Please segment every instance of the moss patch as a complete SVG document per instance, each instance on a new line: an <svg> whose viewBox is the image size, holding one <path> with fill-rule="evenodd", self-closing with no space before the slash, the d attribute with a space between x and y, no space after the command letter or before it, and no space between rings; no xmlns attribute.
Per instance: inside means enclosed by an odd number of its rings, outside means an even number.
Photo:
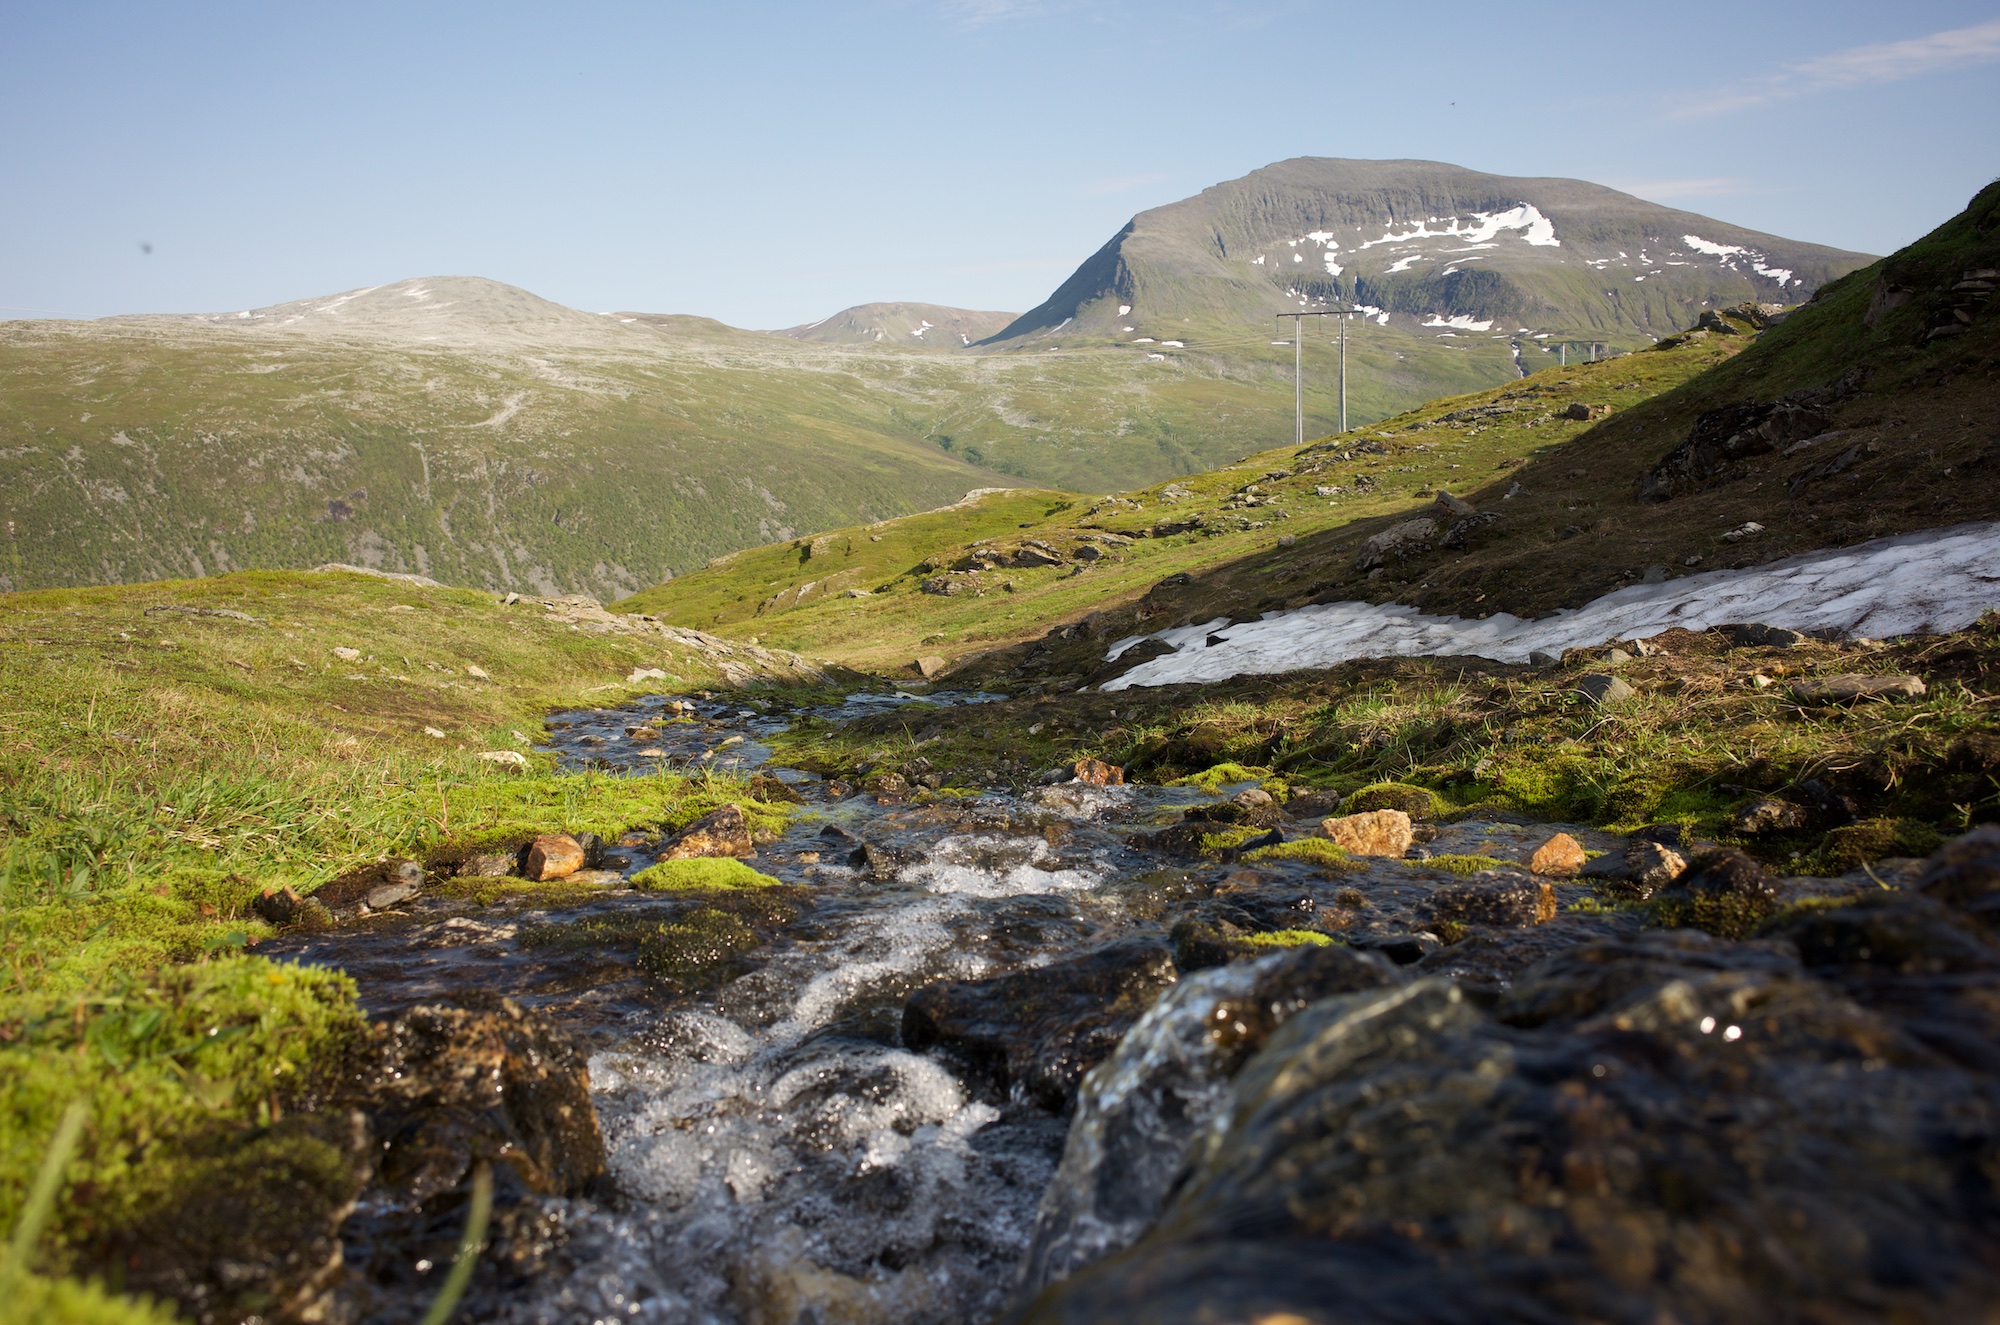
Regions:
<svg viewBox="0 0 2000 1325"><path fill-rule="evenodd" d="M1219 793L1223 786L1243 782L1261 783L1271 775L1271 769L1245 766L1231 761L1213 765L1198 773L1173 780L1167 785L1196 787L1211 794Z"/></svg>
<svg viewBox="0 0 2000 1325"><path fill-rule="evenodd" d="M1256 849L1245 854L1243 858L1246 862L1281 861L1286 860L1307 862L1331 871L1350 871L1358 868L1344 848L1326 838L1308 837Z"/></svg>
<svg viewBox="0 0 2000 1325"><path fill-rule="evenodd" d="M1299 929L1278 930L1244 935L1242 941L1257 947L1274 948L1305 946L1330 946L1335 942L1332 937L1320 931Z"/></svg>
<svg viewBox="0 0 2000 1325"><path fill-rule="evenodd" d="M780 880L757 871L734 858L697 858L693 859L660 862L634 875L631 881L634 887L652 890L739 890L782 886Z"/></svg>

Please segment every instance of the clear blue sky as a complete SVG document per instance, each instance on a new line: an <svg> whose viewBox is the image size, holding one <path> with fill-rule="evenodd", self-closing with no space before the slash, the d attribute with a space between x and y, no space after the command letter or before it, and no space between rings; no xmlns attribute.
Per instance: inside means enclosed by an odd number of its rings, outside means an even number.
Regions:
<svg viewBox="0 0 2000 1325"><path fill-rule="evenodd" d="M426 274L484 274L581 308L695 312L758 328L810 321L858 301L895 298L1016 311L1033 305L1132 214L1288 156L1422 157L1504 174L1577 176L1788 237L1883 253L1941 222L2000 169L2000 0L1642 4L1149 3L1144 0L876 0L810 4L93 3L11 1L0 16L0 315L231 310Z"/></svg>

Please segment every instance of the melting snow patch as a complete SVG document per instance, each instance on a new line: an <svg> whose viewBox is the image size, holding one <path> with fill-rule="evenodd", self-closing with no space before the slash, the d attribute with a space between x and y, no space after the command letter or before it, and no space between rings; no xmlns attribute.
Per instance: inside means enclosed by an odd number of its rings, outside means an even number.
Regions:
<svg viewBox="0 0 2000 1325"><path fill-rule="evenodd" d="M1460 330L1484 332L1489 330L1493 323L1493 319L1475 320L1469 315L1455 315L1448 320L1435 313L1421 325L1428 328L1437 328L1448 327Z"/></svg>
<svg viewBox="0 0 2000 1325"><path fill-rule="evenodd" d="M1399 259L1387 270L1387 274L1399 273L1407 270L1415 263L1425 260L1424 255L1411 255Z"/></svg>
<svg viewBox="0 0 2000 1325"><path fill-rule="evenodd" d="M1385 326L1389 324L1390 315L1387 310L1373 306L1363 305L1355 305L1366 317L1372 318L1380 325Z"/></svg>
<svg viewBox="0 0 2000 1325"><path fill-rule="evenodd" d="M1523 241L1534 246L1560 246L1560 241L1554 237L1553 223L1531 204L1522 203L1504 213L1472 213L1476 225L1466 226L1457 217L1441 218L1432 217L1399 234L1391 226L1382 238L1361 244L1363 249L1386 243L1402 243L1418 239L1459 237L1476 244L1491 240L1502 230L1521 230ZM1429 228L1434 223L1442 223L1446 228L1435 230Z"/></svg>
<svg viewBox="0 0 2000 1325"><path fill-rule="evenodd" d="M1613 639L1645 638L1675 627L1699 630L1726 623L1756 622L1800 630L1828 629L1880 638L1963 629L2000 603L2000 522L1962 525L1795 556L1755 568L1711 572L1615 591L1579 609L1532 621L1501 613L1483 620L1427 615L1412 607L1351 602L1310 606L1231 626L1226 618L1151 635L1177 648L1103 685L1106 691L1329 666L1362 657L1475 655L1508 662L1524 662L1530 653L1594 645ZM1111 660L1148 635L1118 641L1109 653ZM1226 638L1205 646L1208 634L1226 630Z"/></svg>
<svg viewBox="0 0 2000 1325"><path fill-rule="evenodd" d="M1129 315L1133 307L1128 304L1123 304L1119 306L1119 316L1123 317Z"/></svg>
<svg viewBox="0 0 2000 1325"><path fill-rule="evenodd" d="M1177 340L1166 340L1159 343L1165 347L1184 348L1184 342Z"/></svg>
<svg viewBox="0 0 2000 1325"><path fill-rule="evenodd" d="M1266 260L1265 256L1261 255L1252 261L1251 265L1265 265Z"/></svg>

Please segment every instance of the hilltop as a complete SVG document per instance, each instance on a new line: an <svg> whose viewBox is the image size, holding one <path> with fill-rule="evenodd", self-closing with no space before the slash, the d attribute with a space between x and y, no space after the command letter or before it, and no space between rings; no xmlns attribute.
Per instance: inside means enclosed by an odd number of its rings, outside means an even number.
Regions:
<svg viewBox="0 0 2000 1325"><path fill-rule="evenodd" d="M1435 162L1294 158L1136 216L1042 303L995 336L989 345L1029 345L1054 337L1119 341L1212 338L1224 327L1271 326L1271 315L1299 307L1358 303L1383 327L1445 339L1500 338L1532 353L1540 341L1583 338L1631 348L1692 324L1702 310L1751 302L1798 303L1828 281L1868 262L1868 256L1766 235L1577 180L1502 177Z"/></svg>
<svg viewBox="0 0 2000 1325"><path fill-rule="evenodd" d="M992 336L1017 319L1018 314L960 309L931 304L892 302L864 304L849 308L813 323L789 328L778 333L795 339L831 343L962 348Z"/></svg>

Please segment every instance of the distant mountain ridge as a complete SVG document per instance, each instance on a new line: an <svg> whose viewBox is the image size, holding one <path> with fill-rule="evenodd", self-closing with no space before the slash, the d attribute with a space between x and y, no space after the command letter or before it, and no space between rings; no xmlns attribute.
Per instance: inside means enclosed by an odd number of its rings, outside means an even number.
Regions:
<svg viewBox="0 0 2000 1325"><path fill-rule="evenodd" d="M889 344L941 348L961 348L993 336L1020 317L1017 313L970 310L925 303L879 302L854 306L813 323L781 330L778 334L801 340L843 344Z"/></svg>
<svg viewBox="0 0 2000 1325"><path fill-rule="evenodd" d="M1591 335L1635 341L1667 335L1694 322L1702 310L1749 302L1802 303L1822 284L1872 261L1869 256L1767 235L1576 180L1503 177L1436 162L1294 158L1134 217L1046 300L985 343L1000 348L1052 337L1158 342L1191 332L1257 325L1285 310L1347 301L1367 307L1379 323L1437 335Z"/></svg>

